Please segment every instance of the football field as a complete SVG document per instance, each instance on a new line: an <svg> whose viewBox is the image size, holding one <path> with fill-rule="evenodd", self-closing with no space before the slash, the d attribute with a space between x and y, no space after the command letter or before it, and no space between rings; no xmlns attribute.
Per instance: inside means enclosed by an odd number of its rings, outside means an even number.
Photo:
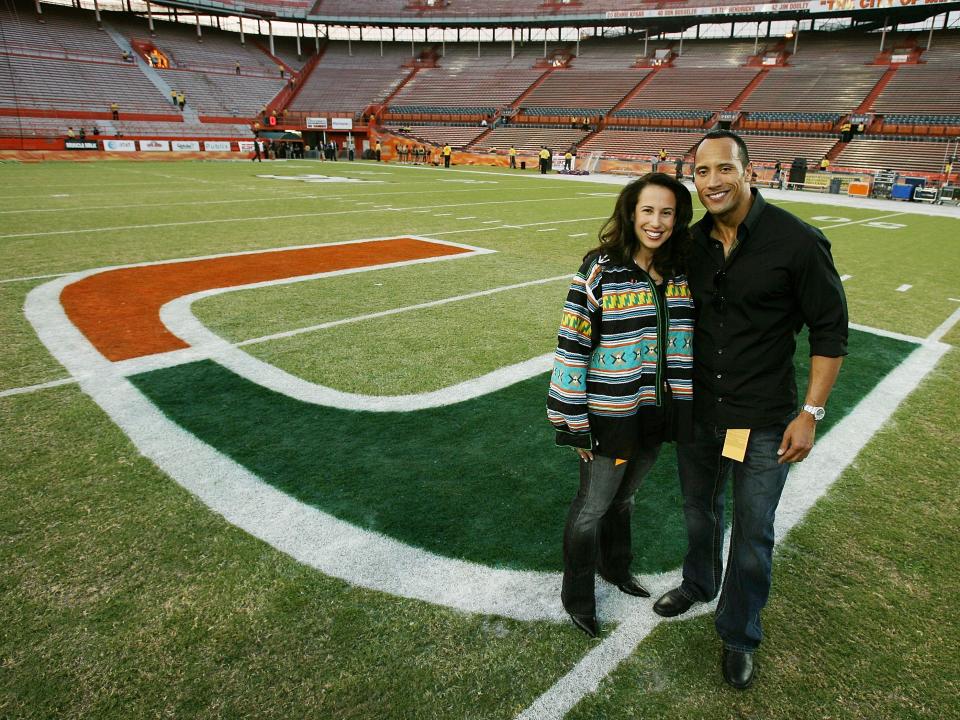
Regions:
<svg viewBox="0 0 960 720"><path fill-rule="evenodd" d="M577 457L555 446L544 408L552 350L569 279L610 213L622 179L548 177L499 169L414 167L362 162L240 162L0 164L0 529L0 624L0 717L424 718L944 718L955 714L959 686L956 618L960 449L960 329L960 209L771 191L764 196L824 230L846 289L852 325L849 351L810 459L791 473L778 517L778 551L756 686L739 694L723 684L709 605L679 621L661 622L648 601L627 597L598 580L602 636L590 641L567 621L559 602L562 527L576 485ZM636 498L634 570L656 595L675 585L686 544L672 448L666 448ZM801 336L797 357L799 385L805 382L807 346Z"/></svg>

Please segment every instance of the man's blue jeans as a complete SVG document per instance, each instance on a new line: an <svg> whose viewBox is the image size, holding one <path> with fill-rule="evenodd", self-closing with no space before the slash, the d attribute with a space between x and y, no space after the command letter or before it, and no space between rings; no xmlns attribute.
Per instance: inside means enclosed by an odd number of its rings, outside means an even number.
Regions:
<svg viewBox="0 0 960 720"><path fill-rule="evenodd" d="M611 457L595 456L591 462L580 462L580 483L579 490L569 509L564 535L564 570L562 596L563 606L571 613L590 616L595 615L595 599L594 576L597 571L606 580L618 584L631 578L632 549L631 524L635 492L655 462L660 444L642 449L637 457L619 465Z"/></svg>
<svg viewBox="0 0 960 720"><path fill-rule="evenodd" d="M792 415L781 423L751 430L744 463L720 457L726 430L695 420L693 441L677 444L678 466L684 503L683 508L689 544L683 567L683 581L679 589L689 600L710 601L720 592L715 618L716 629L725 646L734 650L751 651L758 647L762 639L761 612L767 601L771 585L775 514L790 466L777 464L777 451ZM725 487L732 470L733 478L734 513L726 575L721 589Z"/></svg>

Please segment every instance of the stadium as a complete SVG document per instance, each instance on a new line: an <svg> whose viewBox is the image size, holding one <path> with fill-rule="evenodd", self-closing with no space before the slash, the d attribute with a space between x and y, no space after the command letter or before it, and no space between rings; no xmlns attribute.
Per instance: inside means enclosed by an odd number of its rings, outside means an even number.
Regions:
<svg viewBox="0 0 960 720"><path fill-rule="evenodd" d="M0 654L0 716L14 718L569 718L958 718L957 598L960 338L957 227L960 216L960 3L916 0L735 3L695 0L218 0L186 2L4 0L0 7L0 328L0 458L3 610ZM573 277L627 182L654 169L679 178L693 191L695 220L706 212L691 182L698 140L715 128L735 131L748 146L754 188L828 237L850 315L849 349L808 460L792 467L777 513L773 580L756 683L741 693L724 684L711 602L669 620L652 612L653 599L678 583L687 543L675 453L666 446L637 493L633 518L633 571L654 598L631 597L597 580L598 638L576 631L561 604L564 520L576 488L577 457L556 444L544 409L564 302ZM801 387L811 367L805 329L797 340L796 373Z"/></svg>

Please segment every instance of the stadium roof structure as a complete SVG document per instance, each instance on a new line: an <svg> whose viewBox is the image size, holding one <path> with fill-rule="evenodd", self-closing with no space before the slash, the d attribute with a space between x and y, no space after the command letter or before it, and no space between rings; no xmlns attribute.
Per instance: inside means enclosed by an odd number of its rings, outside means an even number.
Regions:
<svg viewBox="0 0 960 720"><path fill-rule="evenodd" d="M706 22L747 22L847 17L880 27L891 21L911 23L960 8L959 0L786 0L773 2L725 0L161 0L153 4L206 13L344 26L417 27L621 27L635 30L678 31Z"/></svg>

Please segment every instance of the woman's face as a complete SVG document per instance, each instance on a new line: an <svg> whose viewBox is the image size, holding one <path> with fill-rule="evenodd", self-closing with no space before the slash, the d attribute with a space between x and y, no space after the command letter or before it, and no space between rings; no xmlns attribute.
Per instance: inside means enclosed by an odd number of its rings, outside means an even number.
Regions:
<svg viewBox="0 0 960 720"><path fill-rule="evenodd" d="M639 195L635 210L633 214L634 230L641 247L652 253L666 243L673 231L677 213L675 196L670 189L657 185L650 184L644 187Z"/></svg>

